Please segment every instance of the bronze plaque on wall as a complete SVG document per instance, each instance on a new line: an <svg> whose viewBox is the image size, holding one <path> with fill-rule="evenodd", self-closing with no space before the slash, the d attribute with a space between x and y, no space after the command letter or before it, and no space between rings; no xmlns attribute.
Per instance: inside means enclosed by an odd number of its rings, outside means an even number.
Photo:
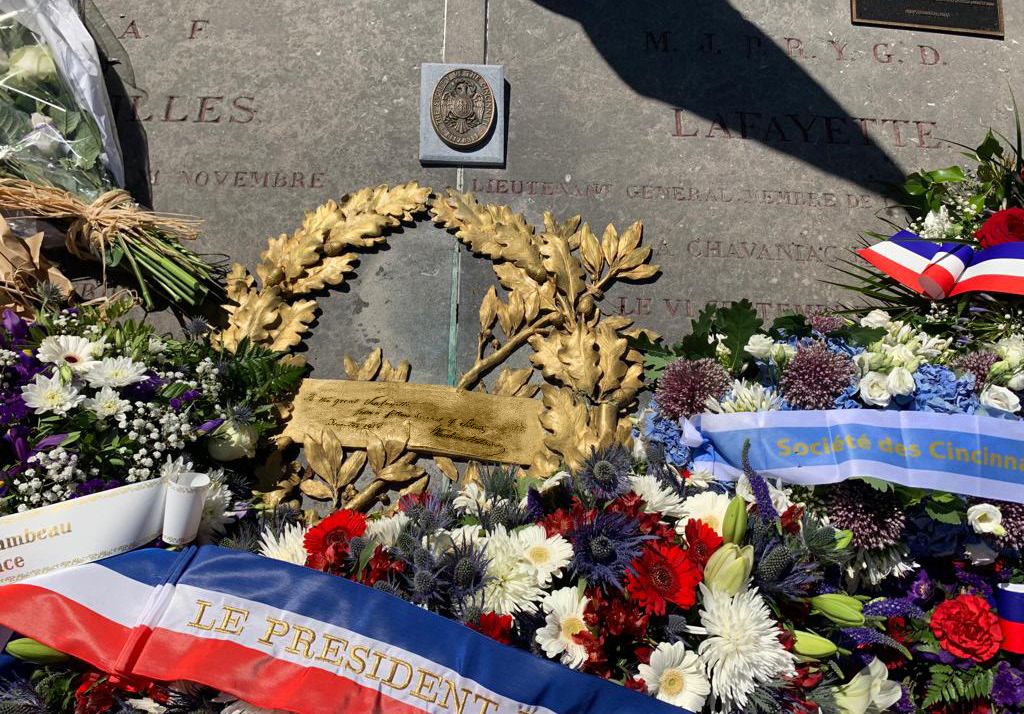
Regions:
<svg viewBox="0 0 1024 714"><path fill-rule="evenodd" d="M854 23L905 27L910 28L1003 37L1004 32L1002 8L1002 0L852 0L852 19Z"/></svg>

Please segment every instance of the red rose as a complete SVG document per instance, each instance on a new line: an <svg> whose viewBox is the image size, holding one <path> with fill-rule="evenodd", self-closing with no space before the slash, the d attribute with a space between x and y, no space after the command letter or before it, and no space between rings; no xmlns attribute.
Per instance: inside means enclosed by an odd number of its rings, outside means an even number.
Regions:
<svg viewBox="0 0 1024 714"><path fill-rule="evenodd" d="M964 594L939 604L931 615L930 627L942 647L955 656L980 662L987 660L996 654L1003 638L998 618L992 611L987 601L976 595Z"/></svg>
<svg viewBox="0 0 1024 714"><path fill-rule="evenodd" d="M983 248L989 248L999 244L1024 241L1024 209L1015 207L999 211L990 217L978 230L975 235Z"/></svg>

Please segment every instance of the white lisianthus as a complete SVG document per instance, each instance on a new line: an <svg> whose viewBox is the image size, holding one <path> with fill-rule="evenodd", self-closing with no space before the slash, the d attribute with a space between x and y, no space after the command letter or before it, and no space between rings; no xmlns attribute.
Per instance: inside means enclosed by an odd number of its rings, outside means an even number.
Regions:
<svg viewBox="0 0 1024 714"><path fill-rule="evenodd" d="M989 385L983 391L980 396L980 402L984 406L1012 413L1019 411L1021 406L1020 400L1015 393L1004 387L993 385Z"/></svg>
<svg viewBox="0 0 1024 714"><path fill-rule="evenodd" d="M891 396L887 388L887 375L883 373L872 371L863 376L860 382L860 397L866 404L881 407L887 407L891 400Z"/></svg>
<svg viewBox="0 0 1024 714"><path fill-rule="evenodd" d="M762 334L756 334L750 337L744 348L746 352L757 359L764 360L769 360L774 342L769 336Z"/></svg>
<svg viewBox="0 0 1024 714"><path fill-rule="evenodd" d="M673 643L660 643L651 655L649 664L639 664L639 676L645 681L648 693L663 701L675 706L693 711L701 711L711 688L702 662L696 652L688 651L683 641Z"/></svg>
<svg viewBox="0 0 1024 714"><path fill-rule="evenodd" d="M400 534L405 525L411 520L405 512L399 511L393 515L368 520L364 536L375 540L388 548L396 546Z"/></svg>
<svg viewBox="0 0 1024 714"><path fill-rule="evenodd" d="M1014 335L1000 340L993 345L993 349L1002 360L1004 360L1014 367L1019 366L1024 360L1024 338L1018 335Z"/></svg>
<svg viewBox="0 0 1024 714"><path fill-rule="evenodd" d="M76 407L85 399L74 386L64 384L59 374L48 377L41 373L34 376L33 381L21 388L21 394L25 404L37 414L51 412L61 416Z"/></svg>
<svg viewBox="0 0 1024 714"><path fill-rule="evenodd" d="M1006 386L1011 390L1016 391L1024 390L1024 370L1020 370L1012 375L1009 379Z"/></svg>
<svg viewBox="0 0 1024 714"><path fill-rule="evenodd" d="M866 375L880 365L883 360L880 354L874 352L867 351L853 356L853 361L857 369L860 376Z"/></svg>
<svg viewBox="0 0 1024 714"><path fill-rule="evenodd" d="M795 347L786 343L776 343L771 347L770 358L775 364L781 366L789 362L795 355L797 351Z"/></svg>
<svg viewBox="0 0 1024 714"><path fill-rule="evenodd" d="M39 45L27 45L18 48L11 52L8 62L9 77L43 81L56 76L56 66L52 56L46 47Z"/></svg>
<svg viewBox="0 0 1024 714"><path fill-rule="evenodd" d="M218 461L229 461L244 458L251 458L255 456L255 450L258 439L258 431L250 425L239 424L232 420L228 420L212 435L207 444L208 452L212 458Z"/></svg>
<svg viewBox="0 0 1024 714"><path fill-rule="evenodd" d="M998 507L989 503L981 503L968 507L967 514L968 522L976 533L1002 536L1007 533L1002 525L1002 513Z"/></svg>
<svg viewBox="0 0 1024 714"><path fill-rule="evenodd" d="M886 379L886 388L889 393L894 396L905 396L913 393L917 387L912 373L904 367L895 367L889 374Z"/></svg>
<svg viewBox="0 0 1024 714"><path fill-rule="evenodd" d="M860 320L860 326L870 328L884 328L888 326L890 322L890 317L884 310L876 309L870 312Z"/></svg>
<svg viewBox="0 0 1024 714"><path fill-rule="evenodd" d="M916 369L920 364L920 360L910 345L906 344L898 344L887 351L885 357L890 364L897 366L902 366L912 370Z"/></svg>

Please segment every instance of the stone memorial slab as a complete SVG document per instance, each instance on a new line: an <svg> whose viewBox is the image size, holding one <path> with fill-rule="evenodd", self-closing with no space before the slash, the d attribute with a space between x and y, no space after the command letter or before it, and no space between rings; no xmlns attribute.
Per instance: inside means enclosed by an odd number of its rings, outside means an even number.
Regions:
<svg viewBox="0 0 1024 714"><path fill-rule="evenodd" d="M500 63L518 81L511 95L507 166L502 170L466 168L465 185L483 201L507 203L536 223L545 209L563 217L580 214L598 231L609 221L621 228L640 218L664 275L653 284L617 288L603 300L603 309L669 335L679 335L707 302L749 298L767 319L790 310L815 311L850 296L824 282L842 278L832 269L867 230L885 231L883 186L920 167L942 167L961 160L959 143L980 142L987 127L1011 133L1013 117L1007 85L1020 79L1024 45L992 39L850 25L848 0L812 4L763 0L696 0L688 3L545 0L502 0L489 4L486 62ZM466 274L460 289L464 306L476 305L493 278L482 268L476 277ZM1007 16L1006 37L1020 36L1024 18ZM473 339L476 327L466 324L460 342Z"/></svg>

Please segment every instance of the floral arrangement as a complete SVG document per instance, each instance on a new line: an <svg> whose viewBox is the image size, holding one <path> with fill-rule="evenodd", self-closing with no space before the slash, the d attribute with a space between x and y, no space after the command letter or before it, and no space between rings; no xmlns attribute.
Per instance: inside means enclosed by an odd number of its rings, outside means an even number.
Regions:
<svg viewBox="0 0 1024 714"><path fill-rule="evenodd" d="M91 66L95 60L82 47L68 45L55 51L33 27L46 19L44 14L32 18L16 11L5 13L0 21L0 73L0 178L0 207L6 212L20 212L65 224L69 252L79 257L103 261L104 267L121 269L134 278L144 305L153 307L155 295L181 307L198 308L210 290L219 291L215 270L194 252L181 244L181 238L195 238L194 222L142 212L127 193L118 189L109 166L122 163L113 130L113 117L106 117L106 138L98 125L98 118L84 108L74 92L75 82L89 83L103 76L97 61L90 74L80 70L72 77L68 65L60 65L54 56ZM69 5L62 21L70 25L78 22ZM98 88L77 87L79 93L100 92L108 105L102 85ZM61 5L56 5L47 12L62 13Z"/></svg>
<svg viewBox="0 0 1024 714"><path fill-rule="evenodd" d="M305 371L264 348L243 344L233 353L224 352L210 339L209 326L201 317L191 320L185 341L156 336L152 327L123 316L131 303L114 301L102 307L67 308L46 303L33 323L7 311L0 332L0 420L6 431L0 447L0 515L34 508L126 484L148 480L175 470L188 470L194 463L212 471L222 463L253 456L262 437L277 424L272 412L274 402L286 398ZM230 500L226 476L220 471L211 498L226 508Z"/></svg>

